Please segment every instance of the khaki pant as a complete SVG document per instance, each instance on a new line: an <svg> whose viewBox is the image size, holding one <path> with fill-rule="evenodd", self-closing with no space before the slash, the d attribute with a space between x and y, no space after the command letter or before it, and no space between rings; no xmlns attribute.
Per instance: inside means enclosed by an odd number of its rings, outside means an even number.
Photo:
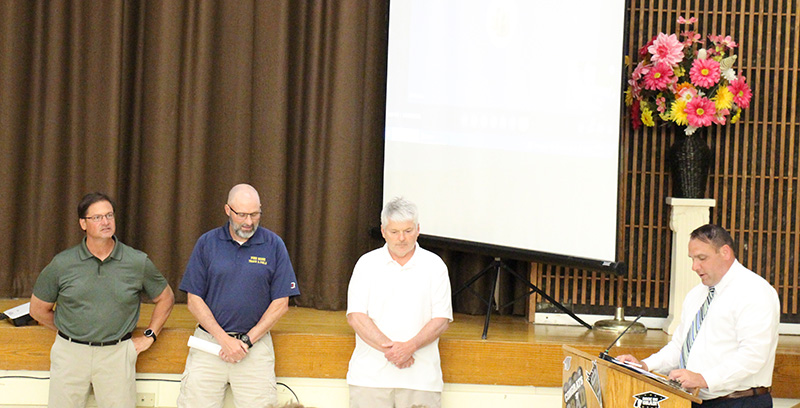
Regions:
<svg viewBox="0 0 800 408"><path fill-rule="evenodd" d="M350 404L350 408L441 408L441 392L424 391L405 389L379 388L365 387L349 385Z"/></svg>
<svg viewBox="0 0 800 408"><path fill-rule="evenodd" d="M223 406L226 389L229 383L233 394L234 405L238 408L264 408L277 404L276 378L274 371L274 348L268 332L249 351L245 358L238 363L227 363L217 355L190 348L181 382L180 394L177 401L177 408L219 408ZM212 335L198 328L193 336L216 343Z"/></svg>
<svg viewBox="0 0 800 408"><path fill-rule="evenodd" d="M136 408L136 394L135 369L137 354L132 341L126 340L116 345L99 347L77 344L57 336L49 355L51 360L48 408L84 408L92 387L99 408Z"/></svg>

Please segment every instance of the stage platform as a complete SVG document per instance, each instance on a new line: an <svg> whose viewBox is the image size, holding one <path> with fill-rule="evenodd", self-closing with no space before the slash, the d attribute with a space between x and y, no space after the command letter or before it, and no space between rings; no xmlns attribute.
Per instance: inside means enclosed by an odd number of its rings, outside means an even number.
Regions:
<svg viewBox="0 0 800 408"><path fill-rule="evenodd" d="M566 344L596 356L617 336L611 333L597 332L578 326L533 325L521 317L492 316L487 341L481 338L485 316L458 315L440 341L444 381L451 383L562 387L562 345ZM354 345L354 335L346 320L344 311L334 312L292 307L272 331L276 352L276 370L279 377L344 378ZM0 322L0 370L49 370L49 351L56 333L41 326L15 327L8 320ZM196 325L185 304L178 304L153 347L139 357L138 372L163 373L182 373L188 349L186 344ZM800 398L800 336L780 336L773 382L773 395L778 398ZM645 357L661 348L669 339L662 330L649 330L643 334L626 334L611 355L628 354ZM139 327L143 329L152 311L152 305L144 304ZM28 301L3 299L0 303L0 310L5 310Z"/></svg>

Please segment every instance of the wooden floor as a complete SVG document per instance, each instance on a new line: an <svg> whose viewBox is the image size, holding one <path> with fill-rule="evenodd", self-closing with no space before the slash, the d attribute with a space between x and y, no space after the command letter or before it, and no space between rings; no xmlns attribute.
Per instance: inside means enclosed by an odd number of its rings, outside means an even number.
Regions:
<svg viewBox="0 0 800 408"><path fill-rule="evenodd" d="M562 345L568 344L595 356L614 340L615 334L588 330L578 326L532 325L523 318L492 316L487 340L481 340L484 316L457 315L440 342L444 380L450 383L494 384L551 387L561 387L562 362L563 358ZM282 377L344 378L354 345L353 330L347 325L344 311L331 312L304 308L291 308L272 331L277 356L276 373ZM0 370L49 370L49 353L55 334L42 326L14 327L8 320L0 322ZM185 305L176 305L156 344L139 358L138 372L182 373L188 349L186 343L196 324ZM773 395L779 398L800 398L800 336L781 336L778 349L773 384ZM662 330L649 330L644 334L627 334L611 352L615 355L629 353L643 358L661 348L669 339ZM145 304L139 326L144 328L152 310L152 305ZM0 310L6 310L26 300L0 300Z"/></svg>

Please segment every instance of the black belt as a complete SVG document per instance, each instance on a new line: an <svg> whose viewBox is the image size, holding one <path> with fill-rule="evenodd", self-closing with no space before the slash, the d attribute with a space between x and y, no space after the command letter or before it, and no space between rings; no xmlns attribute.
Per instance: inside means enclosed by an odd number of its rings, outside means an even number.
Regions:
<svg viewBox="0 0 800 408"><path fill-rule="evenodd" d="M93 346L100 346L98 347L115 345L121 342L132 338L132 333L128 333L121 338L117 340L108 341L102 342L98 342L84 341L71 338L62 332L58 331L58 335L63 338L71 342L84 345Z"/></svg>
<svg viewBox="0 0 800 408"><path fill-rule="evenodd" d="M747 397L756 396L766 394L770 392L770 388L766 387L754 387L746 390L736 391L730 394L714 399L715 400L725 400L742 398Z"/></svg>
<svg viewBox="0 0 800 408"><path fill-rule="evenodd" d="M226 332L228 335L237 339L241 340L241 336L246 334L248 333L232 332ZM199 328L205 332L210 334L202 325L198 325Z"/></svg>

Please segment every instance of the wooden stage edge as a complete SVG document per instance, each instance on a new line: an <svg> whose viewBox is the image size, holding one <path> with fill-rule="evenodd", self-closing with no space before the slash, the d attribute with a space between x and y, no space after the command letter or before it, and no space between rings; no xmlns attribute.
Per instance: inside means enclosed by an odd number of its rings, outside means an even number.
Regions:
<svg viewBox="0 0 800 408"><path fill-rule="evenodd" d="M533 325L520 317L492 316L487 340L481 340L484 316L458 315L439 343L445 382L454 383L550 387L562 387L562 345L566 344L596 356L615 339L616 334L589 330L579 326ZM344 311L323 311L293 306L272 331L276 354L276 373L282 377L325 378L345 378L349 359L354 346L354 335L346 320ZM42 326L15 327L7 320L0 323L0 353L3 357L0 369L49 371L49 351L56 334ZM182 373L188 351L187 341L196 323L184 305L178 303L154 346L139 357L137 372L154 373ZM800 336L780 336L773 379L773 396L780 398L800 398L800 342ZM626 334L611 354L632 354L642 358L660 349L670 339L662 330L649 330L643 334ZM152 304L143 304L139 328L144 328L152 310ZM0 310L5 310L27 301L1 299Z"/></svg>

